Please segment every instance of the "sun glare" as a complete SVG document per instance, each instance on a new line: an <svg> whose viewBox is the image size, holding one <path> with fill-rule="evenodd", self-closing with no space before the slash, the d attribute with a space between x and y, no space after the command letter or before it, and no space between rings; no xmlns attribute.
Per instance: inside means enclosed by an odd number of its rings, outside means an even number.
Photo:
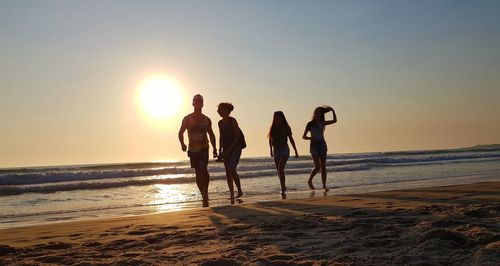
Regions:
<svg viewBox="0 0 500 266"><path fill-rule="evenodd" d="M182 95L183 91L182 87L179 83L172 79L164 76L153 76L145 79L139 87L137 99L144 112L148 117L160 120L168 119L180 111L183 99Z"/></svg>

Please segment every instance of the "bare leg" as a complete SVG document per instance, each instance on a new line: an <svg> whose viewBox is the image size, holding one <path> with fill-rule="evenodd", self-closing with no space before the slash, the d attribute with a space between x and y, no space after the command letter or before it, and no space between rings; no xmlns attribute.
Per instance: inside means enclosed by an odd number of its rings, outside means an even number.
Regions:
<svg viewBox="0 0 500 266"><path fill-rule="evenodd" d="M208 207L208 195L206 181L207 178L206 171L202 169L201 165L200 167L196 168L195 167L196 182L203 199L202 201L203 203L203 207Z"/></svg>
<svg viewBox="0 0 500 266"><path fill-rule="evenodd" d="M285 172L285 168L288 158L288 156L282 156L279 161L279 163L278 168L279 168L278 172L280 180L281 187L282 193L285 193L286 191L286 185Z"/></svg>
<svg viewBox="0 0 500 266"><path fill-rule="evenodd" d="M279 158L274 158L276 168L278 175L279 179L280 177L280 183L281 181L279 170Z"/></svg>
<svg viewBox="0 0 500 266"><path fill-rule="evenodd" d="M243 194L241 187L240 178L236 170L237 169L234 169L233 174L233 179L236 185L238 192L237 196L235 197L238 198L239 198L244 195Z"/></svg>
<svg viewBox="0 0 500 266"><path fill-rule="evenodd" d="M230 199L234 199L234 189L233 182L232 173L230 169L227 168L230 167L226 164L225 163L226 169L226 174L227 182L230 193Z"/></svg>
<svg viewBox="0 0 500 266"><path fill-rule="evenodd" d="M208 195L208 190L210 178L208 170L206 164L203 169L203 174L204 172L203 179L203 186L205 198L205 199L207 202L209 198Z"/></svg>
<svg viewBox="0 0 500 266"><path fill-rule="evenodd" d="M195 168L195 177L196 183L203 198L205 198L204 193L204 187L203 176L202 172L199 168Z"/></svg>
<svg viewBox="0 0 500 266"><path fill-rule="evenodd" d="M238 166L230 163L230 159L226 159L224 163L226 171L227 180L228 186L230 190L231 199L234 199L234 191L233 180L236 185L238 192L237 196L235 197L237 198L241 197L243 194L241 187L240 179L236 169L237 167Z"/></svg>
<svg viewBox="0 0 500 266"><path fill-rule="evenodd" d="M327 172L326 169L326 156L321 156L320 159L321 168L321 172L323 187L325 191L326 192L330 190L326 187Z"/></svg>
<svg viewBox="0 0 500 266"><path fill-rule="evenodd" d="M314 167L312 170L310 174L310 177L308 181L308 186L309 184L310 189L314 190L315 189L312 183L312 181L314 177L320 169L320 159L318 155L314 155L312 154L313 161L314 163Z"/></svg>
<svg viewBox="0 0 500 266"><path fill-rule="evenodd" d="M284 172L285 171L281 171L281 165L280 167L281 158L275 158L275 164L278 175L280 181L280 185L282 190L282 194L285 193L286 189L286 186L284 189L284 174L282 177L282 172Z"/></svg>

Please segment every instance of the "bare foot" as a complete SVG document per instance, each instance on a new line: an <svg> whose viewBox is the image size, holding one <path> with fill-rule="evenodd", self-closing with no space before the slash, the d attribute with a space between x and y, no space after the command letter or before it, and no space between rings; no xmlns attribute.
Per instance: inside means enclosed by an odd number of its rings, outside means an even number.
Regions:
<svg viewBox="0 0 500 266"><path fill-rule="evenodd" d="M312 180L309 180L308 183L309 187L311 190L315 190L315 187L313 185Z"/></svg>
<svg viewBox="0 0 500 266"><path fill-rule="evenodd" d="M239 191L236 197L237 198L239 198L243 196L243 194L240 190L240 193Z"/></svg>

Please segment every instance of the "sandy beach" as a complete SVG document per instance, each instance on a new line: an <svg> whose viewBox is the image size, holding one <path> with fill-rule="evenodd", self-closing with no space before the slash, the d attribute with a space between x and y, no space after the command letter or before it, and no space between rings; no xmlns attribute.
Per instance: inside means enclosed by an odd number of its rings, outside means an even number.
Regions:
<svg viewBox="0 0 500 266"><path fill-rule="evenodd" d="M0 265L24 265L51 264L74 265L184 265L188 264L197 265L497 265L500 261L500 182L485 183L382 192L343 196L332 196L243 204L148 215L119 218L47 224L20 228L5 229L0 231Z"/></svg>

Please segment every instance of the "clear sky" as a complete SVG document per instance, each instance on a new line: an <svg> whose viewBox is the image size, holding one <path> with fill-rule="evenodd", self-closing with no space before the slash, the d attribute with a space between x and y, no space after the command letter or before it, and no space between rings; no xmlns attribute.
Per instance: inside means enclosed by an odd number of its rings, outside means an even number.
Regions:
<svg viewBox="0 0 500 266"><path fill-rule="evenodd" d="M183 116L192 110L191 97L200 92L205 98L205 113L211 118L218 137L216 105L226 100L236 105L233 113L246 135L248 145L242 156L263 156L269 153L266 136L274 111L282 110L291 124L300 154L308 155L308 143L300 138L315 106L327 104L336 108L339 123L327 128L326 137L330 153L448 148L500 142L500 1L381 1L236 1L138 1L115 0L35 1L1 0L0 9L0 167L94 163L135 162L187 159L177 140L177 133ZM170 118L161 120L146 115L136 98L142 81L154 75L164 75L176 80L184 93L182 104Z"/></svg>

